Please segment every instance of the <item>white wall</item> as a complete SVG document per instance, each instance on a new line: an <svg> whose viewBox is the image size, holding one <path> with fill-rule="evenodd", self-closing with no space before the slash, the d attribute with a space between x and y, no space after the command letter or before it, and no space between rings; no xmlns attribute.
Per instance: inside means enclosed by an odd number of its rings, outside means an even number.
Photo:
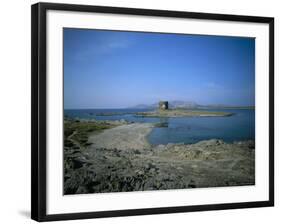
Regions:
<svg viewBox="0 0 281 224"><path fill-rule="evenodd" d="M2 0L1 4L0 35L0 93L0 137L1 141L0 150L0 223L35 223L29 218L30 212L30 5L36 1L13 0L15 1ZM272 208L242 209L237 210L202 212L178 214L143 216L72 221L60 223L143 223L222 223L234 224L241 223L277 223L281 217L280 192L281 156L280 150L281 142L279 138L281 125L280 116L281 112L280 99L281 94L280 87L280 65L276 62L280 62L280 41L281 37L280 24L280 5L278 0L257 1L243 0L172 0L166 1L162 0L79 0L71 0L65 1L61 0L62 3L70 3L100 5L148 8L202 12L266 16L275 17L275 61L276 111L276 140L275 144L276 170L276 206Z"/></svg>

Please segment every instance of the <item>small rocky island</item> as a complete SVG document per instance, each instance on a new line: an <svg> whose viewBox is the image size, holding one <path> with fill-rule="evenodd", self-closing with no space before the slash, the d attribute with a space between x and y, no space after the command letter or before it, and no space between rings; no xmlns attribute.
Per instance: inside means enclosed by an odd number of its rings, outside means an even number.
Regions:
<svg viewBox="0 0 281 224"><path fill-rule="evenodd" d="M231 116L234 114L227 112L219 111L197 110L192 109L178 108L171 109L170 110L168 101L161 101L160 100L158 109L153 111L145 112L138 112L134 115L144 117L160 117L158 118L165 117L218 117Z"/></svg>

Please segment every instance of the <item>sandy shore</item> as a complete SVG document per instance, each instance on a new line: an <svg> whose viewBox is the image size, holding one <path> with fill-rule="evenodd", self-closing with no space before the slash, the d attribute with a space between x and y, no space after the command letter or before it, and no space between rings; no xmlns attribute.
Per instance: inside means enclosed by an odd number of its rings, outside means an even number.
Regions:
<svg viewBox="0 0 281 224"><path fill-rule="evenodd" d="M94 148L119 149L117 150L137 149L141 150L149 148L150 146L145 137L149 134L153 127L153 124L147 123L134 123L132 124L124 125L120 126L110 129L108 129L99 134L92 134L89 138L89 143L92 143L91 147Z"/></svg>
<svg viewBox="0 0 281 224"><path fill-rule="evenodd" d="M64 189L65 194L117 192L192 188L211 187L232 186L251 185L255 184L255 148L254 141L249 141L235 142L230 144L216 139L202 141L195 144L170 144L151 147L146 140L146 135L152 130L152 124L143 124L135 123L133 124L126 124L99 132L90 134L88 141L91 143L87 148L79 149L69 147L65 148L64 155L65 168Z"/></svg>

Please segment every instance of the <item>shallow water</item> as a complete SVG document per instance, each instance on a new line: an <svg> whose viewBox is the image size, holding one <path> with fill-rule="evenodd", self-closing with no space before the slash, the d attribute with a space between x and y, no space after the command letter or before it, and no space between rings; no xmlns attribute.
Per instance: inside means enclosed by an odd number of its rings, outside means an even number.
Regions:
<svg viewBox="0 0 281 224"><path fill-rule="evenodd" d="M202 140L215 139L221 139L227 142L239 141L246 140L255 140L255 110L251 109L225 109L207 110L210 111L223 111L233 113L235 115L228 117L188 117L166 118L137 117L133 114L136 112L148 111L149 110L137 109L85 109L83 110L64 110L65 115L74 118L81 118L101 120L118 120L123 119L128 121L139 122L160 123L159 127L155 127L149 135L147 140L154 145L158 144L177 143L195 143ZM113 113L117 112L122 114L117 115L103 116L98 115L101 113Z"/></svg>

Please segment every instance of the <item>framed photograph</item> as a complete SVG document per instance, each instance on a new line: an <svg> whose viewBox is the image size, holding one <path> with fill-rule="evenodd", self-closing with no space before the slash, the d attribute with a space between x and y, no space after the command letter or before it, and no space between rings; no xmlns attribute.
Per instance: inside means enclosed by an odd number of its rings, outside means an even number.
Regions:
<svg viewBox="0 0 281 224"><path fill-rule="evenodd" d="M122 216L198 211L273 206L274 202L274 18L264 17L126 8L45 3L39 3L32 6L32 220L45 221Z"/></svg>

